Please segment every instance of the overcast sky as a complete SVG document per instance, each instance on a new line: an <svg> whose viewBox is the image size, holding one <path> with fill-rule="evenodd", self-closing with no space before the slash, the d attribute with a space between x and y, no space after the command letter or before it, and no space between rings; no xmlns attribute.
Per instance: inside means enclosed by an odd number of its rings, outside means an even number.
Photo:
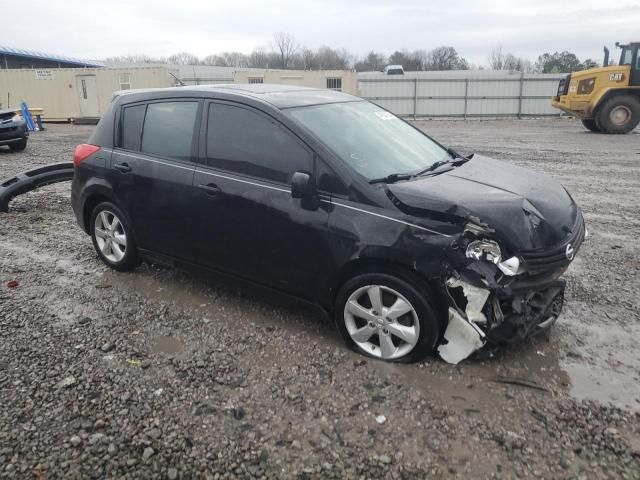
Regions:
<svg viewBox="0 0 640 480"><path fill-rule="evenodd" d="M503 50L534 60L541 52L561 50L573 51L582 59L589 57L602 61L602 45L613 47L614 42L640 41L640 0L622 0L618 2L542 0L394 0L240 0L236 1L200 0L175 0L168 2L157 0L31 0L27 3L4 0L2 7L2 18L15 20L3 22L0 44L64 55L93 59L129 54L145 53L154 56L166 56L181 51L189 51L199 56L233 50L249 53L255 46L269 46L274 32L283 31L292 34L300 44L314 48L324 45L346 49L359 56L373 49L388 54L397 49L429 49L442 45L454 46L463 57L476 64L485 64L490 50L501 43Z"/></svg>

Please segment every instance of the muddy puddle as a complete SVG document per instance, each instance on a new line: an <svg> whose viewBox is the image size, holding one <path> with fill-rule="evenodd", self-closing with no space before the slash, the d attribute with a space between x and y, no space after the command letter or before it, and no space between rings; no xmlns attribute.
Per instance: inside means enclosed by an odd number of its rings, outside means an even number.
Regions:
<svg viewBox="0 0 640 480"><path fill-rule="evenodd" d="M568 307L563 318L569 340L566 353L561 362L561 368L566 371L570 380L570 394L576 398L595 400L602 403L609 403L630 410L640 411L640 350L637 346L637 340L640 336L640 325L636 322L630 322L623 327L608 319L605 312L591 312L599 321L587 323L579 302Z"/></svg>
<svg viewBox="0 0 640 480"><path fill-rule="evenodd" d="M151 349L152 353L156 353L175 354L181 352L184 347L184 343L178 338L170 336L159 336L154 339Z"/></svg>
<svg viewBox="0 0 640 480"><path fill-rule="evenodd" d="M569 301L558 324L547 339L537 339L522 345L501 351L491 358L468 360L457 366L452 366L434 358L421 365L407 365L370 361L374 368L401 378L403 382L468 412L501 415L506 397L495 379L501 376L525 378L538 383L553 392L615 405L626 409L640 410L640 352L632 341L640 335L640 327L633 327L633 333L614 323L585 324L579 302ZM235 292L223 287L214 280L207 280L172 270L144 268L131 274L104 272L103 282L130 291L134 291L152 300L171 303L193 314L206 318L222 304L229 315L219 321L233 321L234 317L242 316L259 325L276 325L290 332L306 331L320 340L341 346L341 342L337 335L327 334L328 326L323 324L319 313L301 306L281 306L278 301L266 303L252 288ZM152 351L158 353L177 354L189 346L177 337L163 336L154 338ZM360 357L353 353L354 360Z"/></svg>

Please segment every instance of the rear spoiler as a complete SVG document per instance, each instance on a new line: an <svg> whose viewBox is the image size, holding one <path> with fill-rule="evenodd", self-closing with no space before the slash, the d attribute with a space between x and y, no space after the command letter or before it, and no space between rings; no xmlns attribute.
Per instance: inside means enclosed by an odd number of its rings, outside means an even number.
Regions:
<svg viewBox="0 0 640 480"><path fill-rule="evenodd" d="M2 181L0 184L0 212L8 212L8 206L10 201L16 196L36 189L43 186L59 182L73 180L74 170L73 162L61 162L43 166L20 173L13 177Z"/></svg>

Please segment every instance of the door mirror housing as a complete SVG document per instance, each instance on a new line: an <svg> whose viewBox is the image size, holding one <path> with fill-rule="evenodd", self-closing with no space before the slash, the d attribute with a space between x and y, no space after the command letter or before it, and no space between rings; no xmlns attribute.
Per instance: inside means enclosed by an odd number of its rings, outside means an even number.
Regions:
<svg viewBox="0 0 640 480"><path fill-rule="evenodd" d="M309 173L302 171L297 171L292 175L291 182L291 194L293 198L306 198L314 196L316 193L316 187L312 177Z"/></svg>

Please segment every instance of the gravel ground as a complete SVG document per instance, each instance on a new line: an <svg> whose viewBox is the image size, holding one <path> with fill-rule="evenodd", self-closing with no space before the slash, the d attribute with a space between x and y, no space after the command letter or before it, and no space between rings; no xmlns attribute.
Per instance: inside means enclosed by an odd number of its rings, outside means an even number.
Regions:
<svg viewBox="0 0 640 480"><path fill-rule="evenodd" d="M556 119L516 121L422 121L418 125L461 152L478 152L551 174L567 186L584 210L590 236L567 275L569 283L565 313L549 337L454 366L434 358L414 365L390 365L362 358L346 349L321 313L255 288L146 264L131 274L111 272L97 259L89 239L76 224L69 202L69 183L53 185L15 199L8 214L0 214L0 478L439 478L640 478L640 353L638 349L640 298L638 237L640 233L640 135L608 136L587 133L574 121ZM35 134L24 153L0 152L0 179L40 164L70 159L75 144L85 141L93 127L52 125L47 131ZM526 378L535 388L497 382L500 376Z"/></svg>

